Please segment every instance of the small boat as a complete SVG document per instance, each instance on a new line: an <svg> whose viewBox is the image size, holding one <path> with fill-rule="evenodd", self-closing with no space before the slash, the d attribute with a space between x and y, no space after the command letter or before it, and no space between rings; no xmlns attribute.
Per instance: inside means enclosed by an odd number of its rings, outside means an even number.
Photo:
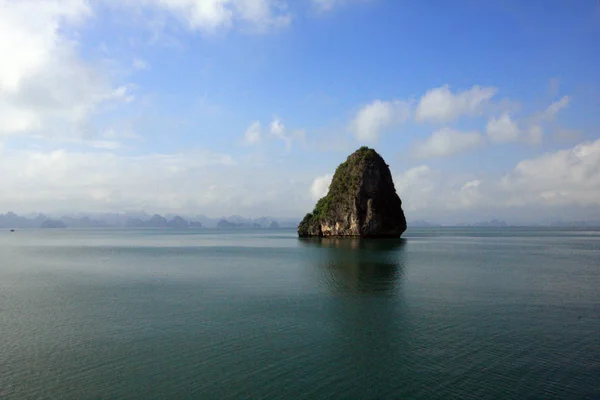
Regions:
<svg viewBox="0 0 600 400"><path fill-rule="evenodd" d="M10 229L10 232L15 232L15 229Z"/></svg>

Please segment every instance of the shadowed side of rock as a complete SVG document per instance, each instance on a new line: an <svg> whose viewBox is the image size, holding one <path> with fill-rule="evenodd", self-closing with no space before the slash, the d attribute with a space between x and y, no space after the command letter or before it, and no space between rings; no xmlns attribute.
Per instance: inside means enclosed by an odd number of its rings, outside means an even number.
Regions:
<svg viewBox="0 0 600 400"><path fill-rule="evenodd" d="M399 237L406 229L406 221L402 208L402 203L396 192L391 173L388 166L383 159L375 150L366 147L362 147L351 155L336 170L327 195L319 200L312 213L307 214L298 227L298 233L300 237L345 237Z"/></svg>

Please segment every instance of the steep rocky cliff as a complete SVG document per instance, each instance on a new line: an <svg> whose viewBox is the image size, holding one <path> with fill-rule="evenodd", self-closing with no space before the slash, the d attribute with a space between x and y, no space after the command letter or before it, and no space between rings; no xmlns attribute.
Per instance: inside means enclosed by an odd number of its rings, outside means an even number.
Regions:
<svg viewBox="0 0 600 400"><path fill-rule="evenodd" d="M358 237L399 237L406 229L406 220L401 206L402 202L396 192L389 168L381 156L374 150L367 147L362 147L351 155L336 170L327 195L318 201L312 213L307 214L298 227L298 233L300 237L308 237L312 236L329 237L349 236Z"/></svg>

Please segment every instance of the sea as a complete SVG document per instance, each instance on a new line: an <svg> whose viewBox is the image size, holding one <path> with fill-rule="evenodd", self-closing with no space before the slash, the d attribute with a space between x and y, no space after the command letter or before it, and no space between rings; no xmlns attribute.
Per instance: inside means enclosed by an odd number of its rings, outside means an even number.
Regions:
<svg viewBox="0 0 600 400"><path fill-rule="evenodd" d="M51 399L507 399L600 399L600 231L587 229L446 227L409 229L401 240L299 240L294 230L103 230L23 230L0 232L0 398L4 400Z"/></svg>

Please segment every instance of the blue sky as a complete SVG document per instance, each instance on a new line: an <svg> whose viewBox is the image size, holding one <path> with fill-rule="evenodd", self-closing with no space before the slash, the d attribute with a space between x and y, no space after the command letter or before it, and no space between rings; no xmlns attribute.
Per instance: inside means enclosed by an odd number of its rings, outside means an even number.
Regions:
<svg viewBox="0 0 600 400"><path fill-rule="evenodd" d="M22 212L111 211L144 210L151 212L191 214L301 217L325 191L334 168L360 145L377 148L389 164L409 219L425 219L447 223L497 218L524 223L562 219L599 219L600 191L600 3L596 1L534 1L251 0L0 0L0 182L4 189L0 199L0 210Z"/></svg>

